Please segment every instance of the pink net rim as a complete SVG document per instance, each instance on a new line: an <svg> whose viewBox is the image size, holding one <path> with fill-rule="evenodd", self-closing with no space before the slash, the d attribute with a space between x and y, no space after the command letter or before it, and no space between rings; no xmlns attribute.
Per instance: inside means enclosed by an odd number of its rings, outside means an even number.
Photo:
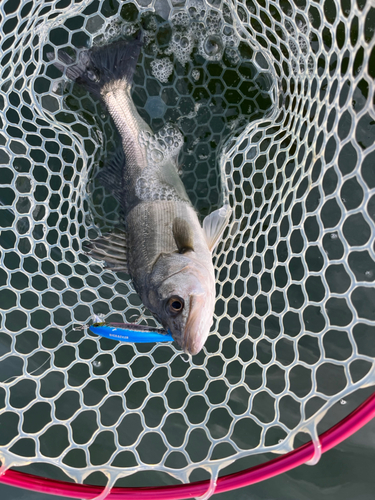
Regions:
<svg viewBox="0 0 375 500"><path fill-rule="evenodd" d="M288 453L260 465L255 466L237 473L218 478L215 494L250 485L268 479L305 463L315 457L315 448L311 441ZM43 493L87 500L92 499L100 495L103 491L102 487L78 484L44 478L8 469L0 478L0 482L14 486ZM205 494L210 486L210 481L203 481L194 483L170 486L147 488L113 488L105 500L119 500L123 499L130 500L178 500L197 497ZM319 436L322 452L326 452L353 434L375 417L375 392L356 409L337 424Z"/></svg>

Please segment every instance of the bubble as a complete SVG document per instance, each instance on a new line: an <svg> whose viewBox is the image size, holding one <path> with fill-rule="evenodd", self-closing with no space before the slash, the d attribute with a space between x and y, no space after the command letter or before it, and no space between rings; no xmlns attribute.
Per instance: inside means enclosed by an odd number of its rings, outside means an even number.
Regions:
<svg viewBox="0 0 375 500"><path fill-rule="evenodd" d="M92 362L93 367L96 368L100 368L102 363L101 362L101 361L96 360Z"/></svg>
<svg viewBox="0 0 375 500"><path fill-rule="evenodd" d="M152 160L159 163L160 162L163 160L164 156L162 152L159 150L155 149L151 151L150 155Z"/></svg>
<svg viewBox="0 0 375 500"><path fill-rule="evenodd" d="M347 403L347 401L343 399L341 399L340 402L341 405L346 405Z"/></svg>
<svg viewBox="0 0 375 500"><path fill-rule="evenodd" d="M184 27L188 26L190 21L189 16L187 12L179 12L173 16L171 20L173 25L176 26Z"/></svg>
<svg viewBox="0 0 375 500"><path fill-rule="evenodd" d="M232 63L236 64L240 59L240 56L238 50L234 48L228 48L228 50L226 52L228 59L232 61Z"/></svg>
<svg viewBox="0 0 375 500"><path fill-rule="evenodd" d="M138 185L140 189L145 189L147 183L146 179L145 179L142 177L140 177L137 182Z"/></svg>
<svg viewBox="0 0 375 500"><path fill-rule="evenodd" d="M331 235L331 239L337 239L338 238L338 234L336 233L332 233Z"/></svg>
<svg viewBox="0 0 375 500"><path fill-rule="evenodd" d="M293 40L289 40L289 46L292 53L295 57L298 55L298 49L297 45Z"/></svg>
<svg viewBox="0 0 375 500"><path fill-rule="evenodd" d="M307 55L308 49L308 45L306 40L301 36L299 36L298 40L300 49L304 55Z"/></svg>
<svg viewBox="0 0 375 500"><path fill-rule="evenodd" d="M295 29L292 23L288 20L285 21L285 26L287 30L291 36L295 36Z"/></svg>
<svg viewBox="0 0 375 500"><path fill-rule="evenodd" d="M204 49L205 53L209 56L213 56L218 54L222 47L221 46L221 42L219 38L219 37L211 35L212 36L207 37L205 41L204 42Z"/></svg>
<svg viewBox="0 0 375 500"><path fill-rule="evenodd" d="M200 76L200 74L199 70L195 69L192 72L192 76L195 81L199 80Z"/></svg>
<svg viewBox="0 0 375 500"><path fill-rule="evenodd" d="M194 27L195 31L199 34L200 33L201 35L205 35L207 31L204 23L198 22Z"/></svg>
<svg viewBox="0 0 375 500"><path fill-rule="evenodd" d="M312 73L314 70L314 61L312 57L313 56L309 56L308 61L308 69L309 73Z"/></svg>
<svg viewBox="0 0 375 500"><path fill-rule="evenodd" d="M174 32L170 43L168 49L164 52L167 54L173 55L181 64L185 64L189 59L195 43L194 31L192 25L185 28L185 25L182 30L179 26L179 32Z"/></svg>

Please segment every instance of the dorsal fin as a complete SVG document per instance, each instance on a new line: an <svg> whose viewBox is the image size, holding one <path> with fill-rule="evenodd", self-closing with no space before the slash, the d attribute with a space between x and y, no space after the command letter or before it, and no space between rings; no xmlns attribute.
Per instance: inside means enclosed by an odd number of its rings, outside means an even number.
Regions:
<svg viewBox="0 0 375 500"><path fill-rule="evenodd" d="M184 253L189 250L194 251L194 244L193 231L189 223L185 219L178 217L176 217L173 222L172 230L173 234L179 253Z"/></svg>
<svg viewBox="0 0 375 500"><path fill-rule="evenodd" d="M203 228L208 247L210 251L213 251L217 244L223 232L229 221L231 214L231 207L227 204L220 208L216 210L206 217L203 222Z"/></svg>

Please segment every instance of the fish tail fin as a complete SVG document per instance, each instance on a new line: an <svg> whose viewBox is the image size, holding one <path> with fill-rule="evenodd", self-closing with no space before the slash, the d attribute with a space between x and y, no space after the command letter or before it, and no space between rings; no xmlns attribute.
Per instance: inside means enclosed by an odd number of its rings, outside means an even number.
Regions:
<svg viewBox="0 0 375 500"><path fill-rule="evenodd" d="M116 42L105 46L97 47L93 47L87 51L82 52L78 61L74 64L72 58L63 51L59 51L58 56L58 61L53 62L58 69L63 70L66 66L66 75L72 80L83 86L93 94L100 98L101 91L104 86L110 87L111 83L122 81L126 85L131 85L134 73L139 56L142 44L142 35L140 31L136 39ZM51 61L54 57L54 54L46 54Z"/></svg>

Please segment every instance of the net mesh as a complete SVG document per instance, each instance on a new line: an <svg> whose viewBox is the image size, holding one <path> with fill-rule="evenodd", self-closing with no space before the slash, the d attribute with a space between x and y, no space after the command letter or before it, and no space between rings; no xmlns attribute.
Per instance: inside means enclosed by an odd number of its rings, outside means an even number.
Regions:
<svg viewBox="0 0 375 500"><path fill-rule="evenodd" d="M374 44L375 9L371 1L249 0L245 2L156 1L122 2L115 0L89 2L8 0L0 3L1 23L0 243L1 247L0 290L1 325L0 342L0 456L5 467L35 463L54 464L69 478L80 481L100 470L112 485L116 479L143 470L158 470L185 481L197 466L214 471L243 456L269 451L281 453L292 450L295 437L302 431L315 435L317 424L329 407L356 389L374 384L375 332L375 181ZM214 255L217 278L217 297L213 329L202 352L187 363L174 345L124 345L74 328L102 313L108 321L128 321L143 310L126 274L112 272L83 253L82 242L119 224L117 203L94 178L121 141L101 104L66 78L46 55L63 49L75 57L78 50L134 33L140 26L145 34L145 42L134 79L133 98L139 112L155 132L172 121L185 135L181 161L183 180L194 205L202 217L228 199L233 209L232 221Z"/></svg>

